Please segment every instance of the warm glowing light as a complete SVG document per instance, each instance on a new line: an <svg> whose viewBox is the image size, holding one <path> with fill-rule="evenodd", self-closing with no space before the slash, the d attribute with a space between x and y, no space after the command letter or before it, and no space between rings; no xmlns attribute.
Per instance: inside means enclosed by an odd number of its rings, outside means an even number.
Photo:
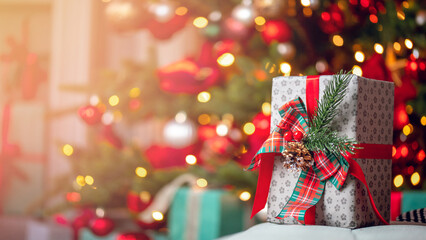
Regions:
<svg viewBox="0 0 426 240"><path fill-rule="evenodd" d="M120 122L122 120L123 116L123 113L122 115L121 111L114 111L113 115L114 117L114 121L116 122Z"/></svg>
<svg viewBox="0 0 426 240"><path fill-rule="evenodd" d="M266 22L265 18L261 16L257 16L254 20L255 24L261 26L265 24Z"/></svg>
<svg viewBox="0 0 426 240"><path fill-rule="evenodd" d="M310 4L310 0L301 0L301 5L305 7L309 7L311 3Z"/></svg>
<svg viewBox="0 0 426 240"><path fill-rule="evenodd" d="M108 111L106 112L102 115L102 116L101 120L103 124L108 125L112 124L114 120L114 114L112 112Z"/></svg>
<svg viewBox="0 0 426 240"><path fill-rule="evenodd" d="M382 45L378 43L375 43L374 45L374 49L378 54L382 54L384 51L384 49Z"/></svg>
<svg viewBox="0 0 426 240"><path fill-rule="evenodd" d="M404 145L405 146L402 146L400 151L401 151L402 158L403 157L407 157L408 155L408 147Z"/></svg>
<svg viewBox="0 0 426 240"><path fill-rule="evenodd" d="M403 0L402 5L404 8L409 8L410 6L409 2L408 1L404 1Z"/></svg>
<svg viewBox="0 0 426 240"><path fill-rule="evenodd" d="M426 155L425 151L423 149L419 151L417 155L417 160L419 161L423 161L425 159Z"/></svg>
<svg viewBox="0 0 426 240"><path fill-rule="evenodd" d="M85 177L85 183L88 185L93 185L94 181L94 178L92 176L88 175Z"/></svg>
<svg viewBox="0 0 426 240"><path fill-rule="evenodd" d="M353 69L351 70L353 70L353 74L360 76L362 76L362 71L361 67L357 66L359 65L354 65Z"/></svg>
<svg viewBox="0 0 426 240"><path fill-rule="evenodd" d="M118 105L119 101L119 97L116 95L114 95L110 97L108 101L111 106L115 106Z"/></svg>
<svg viewBox="0 0 426 240"><path fill-rule="evenodd" d="M235 59L234 55L230 53L225 53L220 56L219 56L217 60L218 64L224 67L226 67L230 66L234 63Z"/></svg>
<svg viewBox="0 0 426 240"><path fill-rule="evenodd" d="M413 47L413 42L409 39L405 39L404 43L405 45L408 49L412 49Z"/></svg>
<svg viewBox="0 0 426 240"><path fill-rule="evenodd" d="M406 109L407 114L412 114L413 110L413 107L410 105L406 105L405 109Z"/></svg>
<svg viewBox="0 0 426 240"><path fill-rule="evenodd" d="M229 129L227 125L223 124L218 124L216 128L216 132L218 136L226 136L228 133Z"/></svg>
<svg viewBox="0 0 426 240"><path fill-rule="evenodd" d="M197 186L202 188L207 187L208 183L206 179L202 178L198 178L196 182Z"/></svg>
<svg viewBox="0 0 426 240"><path fill-rule="evenodd" d="M392 156L393 158L396 154L396 150L395 146L392 146Z"/></svg>
<svg viewBox="0 0 426 240"><path fill-rule="evenodd" d="M62 150L64 154L65 155L67 156L71 156L72 155L74 151L73 147L69 144L65 144L62 149Z"/></svg>
<svg viewBox="0 0 426 240"><path fill-rule="evenodd" d="M198 28L205 28L208 24L208 20L204 17L198 17L193 20L193 25Z"/></svg>
<svg viewBox="0 0 426 240"><path fill-rule="evenodd" d="M412 128L413 128L411 124L407 124L407 125L404 126L402 132L403 130L404 135L408 136L408 135L412 133ZM411 125L411 128L410 126Z"/></svg>
<svg viewBox="0 0 426 240"><path fill-rule="evenodd" d="M178 123L184 123L187 119L187 114L183 111L178 112L175 116L175 121Z"/></svg>
<svg viewBox="0 0 426 240"><path fill-rule="evenodd" d="M92 95L89 100L90 105L95 106L99 104L100 102L100 100L98 96L96 95Z"/></svg>
<svg viewBox="0 0 426 240"><path fill-rule="evenodd" d="M332 39L333 44L339 47L342 46L343 46L344 42L343 38L339 35L334 35Z"/></svg>
<svg viewBox="0 0 426 240"><path fill-rule="evenodd" d="M256 129L254 124L250 122L249 122L245 124L244 123L243 130L246 135L251 135L255 132L255 128Z"/></svg>
<svg viewBox="0 0 426 240"><path fill-rule="evenodd" d="M95 212L97 217L102 218L105 216L105 210L103 208L97 207L99 208L96 208Z"/></svg>
<svg viewBox="0 0 426 240"><path fill-rule="evenodd" d="M201 92L197 95L197 100L202 103L204 103L208 102L211 98L211 94L209 92L205 91Z"/></svg>
<svg viewBox="0 0 426 240"><path fill-rule="evenodd" d="M405 13L403 11L399 10L398 9L397 14L398 19L403 20L401 21L405 20Z"/></svg>
<svg viewBox="0 0 426 240"><path fill-rule="evenodd" d="M146 177L147 175L147 170L145 168L141 167L137 167L135 170L136 175L142 178Z"/></svg>
<svg viewBox="0 0 426 240"><path fill-rule="evenodd" d="M66 195L66 197L67 201L72 202L79 202L81 200L81 196L80 193L76 192L68 192Z"/></svg>
<svg viewBox="0 0 426 240"><path fill-rule="evenodd" d="M411 176L411 179L410 179L413 186L415 186L419 184L420 182L420 176L418 172L414 172Z"/></svg>
<svg viewBox="0 0 426 240"><path fill-rule="evenodd" d="M289 75L291 71L291 65L289 63L285 62L284 62L280 64L280 68L281 72L285 74L285 75Z"/></svg>
<svg viewBox="0 0 426 240"><path fill-rule="evenodd" d="M378 18L377 15L373 14L372 13L369 17L369 20L373 23L377 23L378 22Z"/></svg>
<svg viewBox="0 0 426 240"><path fill-rule="evenodd" d="M207 114L202 114L198 116L198 122L202 125L206 125L210 123L211 119L209 115Z"/></svg>
<svg viewBox="0 0 426 240"><path fill-rule="evenodd" d="M153 211L152 214L152 218L157 221L162 221L164 217L162 213L158 211Z"/></svg>
<svg viewBox="0 0 426 240"><path fill-rule="evenodd" d="M271 104L268 102L264 102L262 105L262 113L267 116L269 116L271 113Z"/></svg>
<svg viewBox="0 0 426 240"><path fill-rule="evenodd" d="M148 203L151 199L151 194L147 191L142 191L141 193L140 191L139 197L143 203Z"/></svg>
<svg viewBox="0 0 426 240"><path fill-rule="evenodd" d="M244 201L248 201L251 197L251 194L247 191L242 192L239 196L240 200Z"/></svg>
<svg viewBox="0 0 426 240"><path fill-rule="evenodd" d="M81 175L80 175L76 177L76 183L80 186L85 186L86 182L85 181L85 177Z"/></svg>
<svg viewBox="0 0 426 240"><path fill-rule="evenodd" d="M193 155L187 155L185 159L186 163L190 165L193 165L197 163L197 158Z"/></svg>
<svg viewBox="0 0 426 240"><path fill-rule="evenodd" d="M307 7L303 8L303 14L307 17L308 17L312 16L312 12L313 13L311 8Z"/></svg>
<svg viewBox="0 0 426 240"><path fill-rule="evenodd" d="M401 46L399 42L394 42L393 47L395 50L395 51L399 52L401 50Z"/></svg>
<svg viewBox="0 0 426 240"><path fill-rule="evenodd" d="M397 175L394 179L394 184L396 188L397 186L397 188L401 186L402 186L402 185L404 181L403 176L401 175Z"/></svg>
<svg viewBox="0 0 426 240"><path fill-rule="evenodd" d="M129 97L134 98L138 97L138 95L139 97L141 92L140 89L141 88L136 87L132 88L129 92Z"/></svg>
<svg viewBox="0 0 426 240"><path fill-rule="evenodd" d="M360 51L356 51L354 55L356 61L361 62L363 62L365 59L365 57L364 53Z"/></svg>
<svg viewBox="0 0 426 240"><path fill-rule="evenodd" d="M426 116L422 116L420 120L420 123L424 126L426 126Z"/></svg>
<svg viewBox="0 0 426 240"><path fill-rule="evenodd" d="M185 7L181 6L182 7L178 7L175 11L175 14L181 16L185 15L188 11L189 10Z"/></svg>

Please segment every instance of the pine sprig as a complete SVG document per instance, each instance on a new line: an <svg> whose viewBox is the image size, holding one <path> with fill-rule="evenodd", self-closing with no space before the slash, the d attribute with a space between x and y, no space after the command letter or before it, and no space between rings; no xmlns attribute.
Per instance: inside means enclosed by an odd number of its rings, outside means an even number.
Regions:
<svg viewBox="0 0 426 240"><path fill-rule="evenodd" d="M349 74L353 71L350 71L347 73L341 70L337 75L333 75L333 79L331 83L325 88L323 98L318 102L318 106L315 112L315 117L311 120L312 124L311 128L318 129L329 126L337 114L337 109L346 94L348 85L349 85L351 75Z"/></svg>
<svg viewBox="0 0 426 240"><path fill-rule="evenodd" d="M338 136L337 131L331 129L331 124L337 115L337 108L342 102L347 92L347 89L349 84L352 71L347 72L341 71L338 74L333 76L332 82L328 85L324 91L324 94L322 98L319 102L313 118L312 117L309 131L303 140L306 147L311 151L327 151L337 155L340 154L344 154L348 153L353 154L355 149L355 141L346 137Z"/></svg>

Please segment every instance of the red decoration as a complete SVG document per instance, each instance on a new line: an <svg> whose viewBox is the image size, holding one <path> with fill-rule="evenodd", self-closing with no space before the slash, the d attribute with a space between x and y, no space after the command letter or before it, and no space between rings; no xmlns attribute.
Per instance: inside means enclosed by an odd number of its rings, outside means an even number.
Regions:
<svg viewBox="0 0 426 240"><path fill-rule="evenodd" d="M152 202L152 199L154 198L150 198L149 201L145 202L143 202L138 194L134 192L129 192L127 196L127 205L128 209L132 212L138 213L146 209Z"/></svg>
<svg viewBox="0 0 426 240"><path fill-rule="evenodd" d="M113 146L118 149L121 149L123 146L122 140L117 136L112 127L112 125L107 125L103 126L103 129L100 135L101 140L104 140Z"/></svg>
<svg viewBox="0 0 426 240"><path fill-rule="evenodd" d="M417 90L413 83L411 78L405 75L401 78L401 85L399 86L395 86L395 105L400 104L404 104L409 100L416 98L417 94Z"/></svg>
<svg viewBox="0 0 426 240"><path fill-rule="evenodd" d="M266 115L261 112L254 117L252 121L255 126L255 132L247 137L248 146L247 148L247 152L242 155L240 160L238 161L243 165L248 165L253 157L259 149L263 143L268 137L270 132L270 115ZM288 124L288 129L290 129L290 127Z"/></svg>
<svg viewBox="0 0 426 240"><path fill-rule="evenodd" d="M292 141L293 139L293 135L291 131L286 131L288 132L284 133L284 137L285 141Z"/></svg>
<svg viewBox="0 0 426 240"><path fill-rule="evenodd" d="M95 213L92 210L88 209L83 209L80 215L78 216L72 221L71 226L73 230L74 238L76 240L78 239L78 233L81 228L90 226L89 225L89 222L95 217Z"/></svg>
<svg viewBox="0 0 426 240"><path fill-rule="evenodd" d="M174 15L173 18L166 22L160 22L153 18L151 20L147 25L147 29L151 32L154 37L161 40L168 39L175 33L180 30L184 27L188 19L185 14L184 16Z"/></svg>
<svg viewBox="0 0 426 240"><path fill-rule="evenodd" d="M328 34L333 34L341 31L344 27L344 15L343 11L339 8L337 4L331 4L325 11L321 13L320 24L319 24L322 31Z"/></svg>
<svg viewBox="0 0 426 240"><path fill-rule="evenodd" d="M154 145L150 146L145 152L145 154L152 166L157 169L161 169L173 167L181 167L186 165L185 157L190 154L197 156L200 149L200 145L194 144L189 146L179 149L166 146L162 146ZM197 157L198 163L201 160ZM173 156L172 158L169 156Z"/></svg>
<svg viewBox="0 0 426 240"><path fill-rule="evenodd" d="M99 108L95 107L91 105L87 105L87 106L80 107L80 108L78 111L79 116L84 120L87 124L92 125L96 124L100 122L102 117L102 113L100 112Z"/></svg>
<svg viewBox="0 0 426 240"><path fill-rule="evenodd" d="M270 20L265 23L263 31L262 30L261 35L265 43L269 44L273 42L273 41L282 42L287 42L291 40L292 36L292 32L290 27L285 21L281 20Z"/></svg>
<svg viewBox="0 0 426 240"><path fill-rule="evenodd" d="M173 93L184 93L195 94L207 89L212 86L218 84L220 80L220 72L215 60L212 56L212 46L209 44L205 44L202 49L201 54L198 61L189 58L173 63L158 70L157 74L160 80L160 87L165 91Z"/></svg>
<svg viewBox="0 0 426 240"><path fill-rule="evenodd" d="M298 141L302 140L303 136L303 133L299 131L296 131L294 134L294 138L297 142Z"/></svg>
<svg viewBox="0 0 426 240"><path fill-rule="evenodd" d="M396 105L394 109L394 129L401 130L405 125L409 123L409 119L407 113L406 114L405 104L401 103L397 105Z"/></svg>
<svg viewBox="0 0 426 240"><path fill-rule="evenodd" d="M90 222L90 230L97 236L105 236L112 232L115 226L114 221L108 218L104 217L102 218L98 218Z"/></svg>
<svg viewBox="0 0 426 240"><path fill-rule="evenodd" d="M117 240L150 240L150 239L146 234L139 232L137 233L126 233L120 234L117 238Z"/></svg>
<svg viewBox="0 0 426 240"><path fill-rule="evenodd" d="M362 68L362 72L364 77L391 82L393 82L392 75L390 71L386 65L382 55L377 53L374 53L369 59L364 62L361 68Z"/></svg>

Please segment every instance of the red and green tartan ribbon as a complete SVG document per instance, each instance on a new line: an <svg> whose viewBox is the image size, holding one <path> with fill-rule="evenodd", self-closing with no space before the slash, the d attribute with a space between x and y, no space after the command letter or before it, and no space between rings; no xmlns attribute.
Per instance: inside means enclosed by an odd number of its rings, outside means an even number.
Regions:
<svg viewBox="0 0 426 240"><path fill-rule="evenodd" d="M302 171L295 188L289 200L277 217L278 218L295 217L299 222L304 223L304 218L306 210L315 205L320 199L322 195L326 181L329 180L338 190L343 184L347 175L349 166L346 160L343 156L335 156L334 154L326 152L314 152L314 163L313 167L306 171ZM309 120L305 105L299 97L285 104L279 109L279 113L282 118L277 127L275 128L254 157L248 169L253 170L261 165L262 156L269 153L280 153L284 151L287 143L283 138L284 130L281 128L285 125L289 125L291 131L300 131L304 134L309 131Z"/></svg>

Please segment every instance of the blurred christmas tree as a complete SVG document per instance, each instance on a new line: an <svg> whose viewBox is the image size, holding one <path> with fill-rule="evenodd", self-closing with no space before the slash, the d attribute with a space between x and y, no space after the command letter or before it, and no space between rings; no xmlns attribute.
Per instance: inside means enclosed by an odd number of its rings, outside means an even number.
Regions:
<svg viewBox="0 0 426 240"><path fill-rule="evenodd" d="M64 153L72 159L72 175L64 177L62 186L68 186L68 201L73 204L106 207L126 206L126 196L129 209L138 212L147 207L159 189L176 176L189 172L207 181L209 187L229 188L240 194L244 192L242 200L251 199L244 191L253 195L257 176L241 171L269 134L271 78L278 75L308 75L331 74L341 69L353 69L355 74L376 79L395 82L394 148L393 157L394 190L424 188L425 131L426 127L426 88L425 84L426 16L425 3L421 1L391 1L351 0L347 1L291 0L176 1L113 0L105 4L106 19L117 32L150 31L158 41L168 39L184 27L199 28L199 35L205 40L198 56L184 59L160 68L156 66L155 54L151 54L150 63L140 64L126 62L118 72L107 71L89 87L92 95L88 104L79 109L78 114L90 126L90 145L83 149L74 149L68 145L64 146ZM160 143L143 148L133 141L131 132L146 124L141 136L160 135Z"/></svg>

